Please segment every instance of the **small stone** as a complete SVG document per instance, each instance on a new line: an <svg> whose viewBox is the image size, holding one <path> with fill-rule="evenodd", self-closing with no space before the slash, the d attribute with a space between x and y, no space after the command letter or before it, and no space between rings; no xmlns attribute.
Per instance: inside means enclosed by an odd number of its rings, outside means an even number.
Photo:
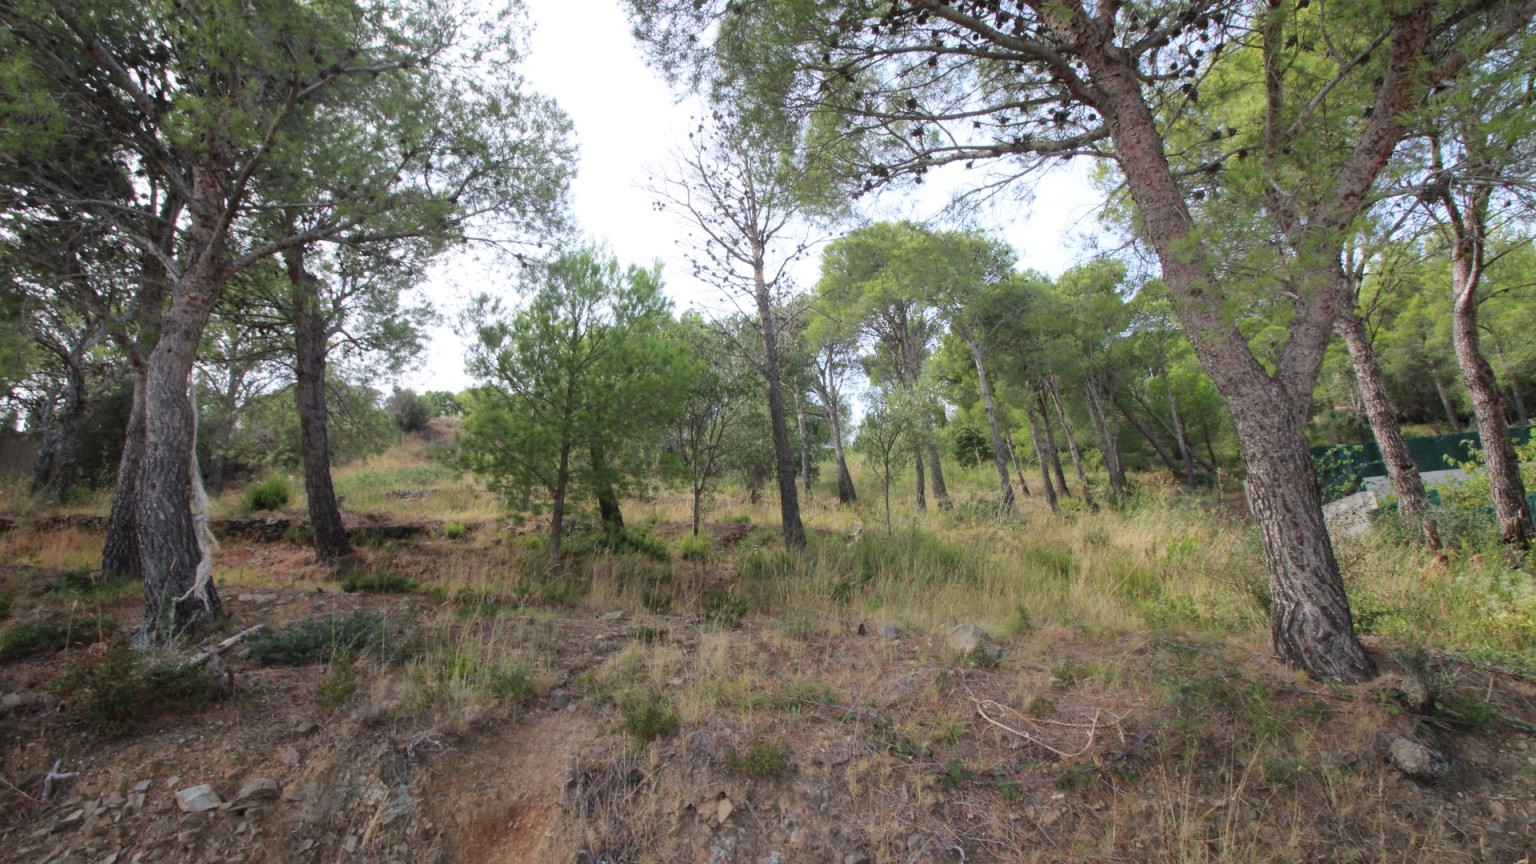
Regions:
<svg viewBox="0 0 1536 864"><path fill-rule="evenodd" d="M277 760L283 765L290 768L295 767L299 764L301 757L299 751L290 745L280 749L277 755Z"/></svg>
<svg viewBox="0 0 1536 864"><path fill-rule="evenodd" d="M616 610L602 615L600 620L607 622L615 622L623 619L625 615L624 610Z"/></svg>
<svg viewBox="0 0 1536 864"><path fill-rule="evenodd" d="M735 810L734 806L729 798L721 798L717 806L716 818L718 823L724 824Z"/></svg>
<svg viewBox="0 0 1536 864"><path fill-rule="evenodd" d="M223 802L209 784L202 784L177 791L176 797L177 806L185 812L196 813L216 809Z"/></svg>
<svg viewBox="0 0 1536 864"><path fill-rule="evenodd" d="M558 690L551 693L549 699L549 706L551 711L558 711L563 709L573 701L570 693Z"/></svg>
<svg viewBox="0 0 1536 864"><path fill-rule="evenodd" d="M1438 782L1447 776L1449 769L1448 762L1442 754L1430 747L1406 737L1396 737L1389 746L1389 760L1393 767L1414 780L1429 783Z"/></svg>
<svg viewBox="0 0 1536 864"><path fill-rule="evenodd" d="M77 809L54 821L49 828L49 833L57 834L75 830L84 822L85 814L84 809Z"/></svg>
<svg viewBox="0 0 1536 864"><path fill-rule="evenodd" d="M1411 711L1418 713L1428 710L1433 702L1433 694L1423 681L1411 674L1393 673L1382 677L1374 686L1374 690L1383 697L1398 702Z"/></svg>
<svg viewBox="0 0 1536 864"><path fill-rule="evenodd" d="M136 782L130 791L138 793L146 793L151 789L152 781L147 779Z"/></svg>
<svg viewBox="0 0 1536 864"><path fill-rule="evenodd" d="M901 631L893 624L887 622L881 624L878 629L878 633L881 638L889 640L894 640L899 639L901 635Z"/></svg>
<svg viewBox="0 0 1536 864"><path fill-rule="evenodd" d="M989 665L996 664L1001 658L1002 648L975 624L960 624L951 628L948 633L948 645L968 660Z"/></svg>
<svg viewBox="0 0 1536 864"><path fill-rule="evenodd" d="M235 805L249 804L261 801L275 800L281 796L281 788L277 782L268 778L255 777L248 780L242 785L235 799Z"/></svg>
<svg viewBox="0 0 1536 864"><path fill-rule="evenodd" d="M344 849L349 854L354 854L359 847L359 838L354 834L349 834L344 841Z"/></svg>
<svg viewBox="0 0 1536 864"><path fill-rule="evenodd" d="M178 775L173 775L167 779L166 784L167 788L176 788L182 784L182 778Z"/></svg>
<svg viewBox="0 0 1536 864"><path fill-rule="evenodd" d="M114 809L120 807L124 804L126 799L119 793L113 792L106 796L102 801L103 806Z"/></svg>
<svg viewBox="0 0 1536 864"><path fill-rule="evenodd" d="M146 799L146 795L142 792L131 792L128 797L127 804L128 808L137 811L143 809Z"/></svg>
<svg viewBox="0 0 1536 864"><path fill-rule="evenodd" d="M0 696L0 714L8 713L15 710L24 704L25 700L20 693L13 692Z"/></svg>
<svg viewBox="0 0 1536 864"><path fill-rule="evenodd" d="M870 856L864 852L847 853L843 858L843 864L872 864Z"/></svg>
<svg viewBox="0 0 1536 864"><path fill-rule="evenodd" d="M300 736L308 736L318 731L320 727L319 724L311 720L303 720L294 725L294 733Z"/></svg>

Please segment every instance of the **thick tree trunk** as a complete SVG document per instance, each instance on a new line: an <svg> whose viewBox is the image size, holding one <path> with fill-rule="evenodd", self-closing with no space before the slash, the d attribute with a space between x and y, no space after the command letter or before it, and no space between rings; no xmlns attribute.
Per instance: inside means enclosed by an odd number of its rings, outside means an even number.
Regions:
<svg viewBox="0 0 1536 864"><path fill-rule="evenodd" d="M1429 513L1429 502L1416 464L1402 436L1396 414L1390 402L1382 374L1367 336L1364 322L1353 308L1341 309L1334 326L1349 351L1362 402L1399 503L1399 513L1407 523L1422 530L1429 549L1439 549L1438 528Z"/></svg>
<svg viewBox="0 0 1536 864"><path fill-rule="evenodd" d="M1524 427L1530 425L1530 418L1526 403L1523 397L1518 376L1512 372L1510 376L1510 388L1513 405L1516 411L1517 425Z"/></svg>
<svg viewBox="0 0 1536 864"><path fill-rule="evenodd" d="M1049 389L1067 440L1074 469L1083 490L1083 502L1091 509L1096 510L1097 508L1083 464L1081 452L1075 436L1075 432L1059 395L1058 386L1053 375L1049 382Z"/></svg>
<svg viewBox="0 0 1536 864"><path fill-rule="evenodd" d="M589 447L589 454L592 464L595 493L599 507L599 515L605 531L610 540L615 541L623 536L625 528L620 501L611 479L611 467L607 461L605 451L595 443Z"/></svg>
<svg viewBox="0 0 1536 864"><path fill-rule="evenodd" d="M767 380L769 407L775 453L775 462L779 493L783 536L788 550L797 551L806 547L806 536L801 519L795 479L794 456L791 450L780 375L776 328L772 307L772 303L762 266L762 250L754 248L755 293L765 351L765 376Z"/></svg>
<svg viewBox="0 0 1536 864"><path fill-rule="evenodd" d="M947 511L953 509L953 502L947 491L942 469L941 458L937 445L930 440L924 447L928 461L931 480L931 486L937 503L940 509Z"/></svg>
<svg viewBox="0 0 1536 864"><path fill-rule="evenodd" d="M146 619L140 635L144 641L167 637L208 623L223 615L219 596L211 580L200 584L197 574L202 557L192 510L191 477L194 420L188 389L198 346L221 282L209 253L196 260L178 282L155 349L148 358L145 385L144 447L137 495L137 537L144 578Z"/></svg>
<svg viewBox="0 0 1536 864"><path fill-rule="evenodd" d="M1048 458L1042 446L1042 442L1035 410L1031 409L1028 413L1029 424L1034 448L1042 477L1042 484L1049 507L1053 513L1058 513L1060 509L1059 497L1051 479Z"/></svg>
<svg viewBox="0 0 1536 864"><path fill-rule="evenodd" d="M33 476L30 490L33 495L41 494L48 486L54 474L58 445L57 427L55 417L57 410L54 399L51 395L46 397L38 411L38 421L42 431L42 435L37 453L33 461Z"/></svg>
<svg viewBox="0 0 1536 864"><path fill-rule="evenodd" d="M290 281L291 297L290 307L295 333L295 360L297 407L300 424L301 452L309 516L317 560L323 564L333 564L347 560L353 552L337 503L330 468L328 440L328 411L325 388L325 372L329 323L321 311L317 278L305 270L303 248L297 247L284 253Z"/></svg>
<svg viewBox="0 0 1536 864"><path fill-rule="evenodd" d="M1429 368L1435 388L1452 433L1459 434L1464 431L1464 427L1459 417L1453 401L1441 375L1438 361L1429 360Z"/></svg>
<svg viewBox="0 0 1536 864"><path fill-rule="evenodd" d="M141 579L143 574L138 546L136 513L138 481L142 470L145 426L145 372L136 365L132 373L132 392L130 413L117 475L112 506L108 521L101 565L104 579Z"/></svg>
<svg viewBox="0 0 1536 864"><path fill-rule="evenodd" d="M1050 416L1051 412L1047 403L1044 387L1039 387L1036 393L1038 409L1046 447L1046 454L1055 473L1056 484L1060 494L1071 498L1072 494L1066 480L1062 464L1059 457L1059 449L1055 438L1054 431Z"/></svg>
<svg viewBox="0 0 1536 864"><path fill-rule="evenodd" d="M978 376L978 383L986 415L994 453L994 460L999 479L1001 499L1004 507L1011 509L1015 503L1015 497L1008 470L1008 456L996 415L996 411L979 344L975 339L967 339Z"/></svg>
<svg viewBox="0 0 1536 864"><path fill-rule="evenodd" d="M1452 246L1453 304L1452 324L1453 340L1463 382L1472 400L1501 538L1509 548L1522 551L1529 548L1531 519L1519 467L1503 408L1495 375L1479 346L1477 289L1482 273L1481 225L1471 233L1457 223L1457 237Z"/></svg>

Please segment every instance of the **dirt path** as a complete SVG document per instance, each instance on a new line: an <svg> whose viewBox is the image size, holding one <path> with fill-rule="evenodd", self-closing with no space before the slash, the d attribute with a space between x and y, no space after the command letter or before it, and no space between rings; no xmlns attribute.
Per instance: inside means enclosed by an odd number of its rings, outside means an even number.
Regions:
<svg viewBox="0 0 1536 864"><path fill-rule="evenodd" d="M583 711L544 712L527 723L515 725L497 734L481 734L473 747L441 765L438 782L443 788L432 796L439 820L455 826L456 841L453 858L463 864L529 864L549 860L570 860L569 849L562 855L550 848L551 830L558 818L566 771L573 756L596 738L596 726Z"/></svg>

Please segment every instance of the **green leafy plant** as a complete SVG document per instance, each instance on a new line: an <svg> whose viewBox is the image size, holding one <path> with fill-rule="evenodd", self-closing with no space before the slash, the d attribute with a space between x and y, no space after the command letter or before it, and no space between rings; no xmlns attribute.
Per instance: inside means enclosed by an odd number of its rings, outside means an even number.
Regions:
<svg viewBox="0 0 1536 864"><path fill-rule="evenodd" d="M712 550L712 545L709 539L703 535L685 534L678 543L678 554L680 558L690 561L698 561L707 558Z"/></svg>
<svg viewBox="0 0 1536 864"><path fill-rule="evenodd" d="M247 488L244 499L244 508L246 512L277 511L287 506L291 497L291 489L286 477L279 474L271 474L262 480L253 484Z"/></svg>
<svg viewBox="0 0 1536 864"><path fill-rule="evenodd" d="M661 693L653 691L627 693L621 697L618 704L624 730L640 747L653 740L675 734L680 726L680 714L669 698Z"/></svg>
<svg viewBox="0 0 1536 864"><path fill-rule="evenodd" d="M441 527L441 531L444 538L450 540L458 540L464 538L468 533L468 527L463 521L447 521Z"/></svg>
<svg viewBox="0 0 1536 864"><path fill-rule="evenodd" d="M779 778L787 774L791 766L791 752L789 747L781 742L766 742L756 741L739 751L732 747L725 756L724 765L726 772L734 776L757 780L770 780Z"/></svg>
<svg viewBox="0 0 1536 864"><path fill-rule="evenodd" d="M45 620L15 624L0 633L0 661L7 661L73 646L90 645L116 630L116 622L108 618L74 617L62 620Z"/></svg>
<svg viewBox="0 0 1536 864"><path fill-rule="evenodd" d="M209 704L218 698L220 691L217 679L204 664L144 654L133 650L124 640L113 640L104 652L83 654L54 685L55 692L66 699L71 709L88 723L110 735L119 736L126 734L140 721L157 714L175 711L180 713Z"/></svg>

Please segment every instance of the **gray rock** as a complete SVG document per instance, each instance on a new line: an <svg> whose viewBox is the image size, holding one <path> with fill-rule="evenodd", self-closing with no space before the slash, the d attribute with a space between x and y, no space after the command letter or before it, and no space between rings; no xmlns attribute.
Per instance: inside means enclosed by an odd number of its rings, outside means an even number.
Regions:
<svg viewBox="0 0 1536 864"><path fill-rule="evenodd" d="M558 690L551 693L549 697L549 708L553 711L559 711L572 703L572 697L570 693Z"/></svg>
<svg viewBox="0 0 1536 864"><path fill-rule="evenodd" d="M1412 739L1399 736L1389 744L1389 760L1393 767L1409 777L1421 782L1431 783L1441 781L1448 775L1449 765L1445 757L1434 749Z"/></svg>
<svg viewBox="0 0 1536 864"><path fill-rule="evenodd" d="M75 830L84 822L85 814L84 809L77 809L54 821L49 828L49 833L57 834Z"/></svg>
<svg viewBox="0 0 1536 864"><path fill-rule="evenodd" d="M147 779L136 782L132 788L132 791L136 793L147 793L151 787L152 781Z"/></svg>
<svg viewBox="0 0 1536 864"><path fill-rule="evenodd" d="M1001 659L1002 648L975 624L958 624L948 631L948 645L969 661L993 666Z"/></svg>
<svg viewBox="0 0 1536 864"><path fill-rule="evenodd" d="M281 796L281 788L277 782L268 778L256 777L248 780L242 785L234 801L236 805L248 804L262 801L275 800Z"/></svg>
<svg viewBox="0 0 1536 864"><path fill-rule="evenodd" d="M615 622L623 619L625 615L624 610L616 610L605 614L600 617L600 620L607 622Z"/></svg>
<svg viewBox="0 0 1536 864"><path fill-rule="evenodd" d="M1382 677L1375 686L1376 691L1387 698L1398 702L1411 711L1422 712L1430 708L1433 702L1433 694L1423 681L1414 675L1393 673Z"/></svg>
<svg viewBox="0 0 1536 864"><path fill-rule="evenodd" d="M889 640L894 640L899 639L901 635L901 631L893 624L887 622L881 624L878 629L878 635L882 638Z"/></svg>
<svg viewBox="0 0 1536 864"><path fill-rule="evenodd" d="M847 854L843 856L843 864L871 864L872 860L868 853L860 851Z"/></svg>
<svg viewBox="0 0 1536 864"><path fill-rule="evenodd" d="M179 808L184 811L191 813L204 812L215 809L220 806L223 802L209 784L202 784L180 790L176 794L176 801Z"/></svg>
<svg viewBox="0 0 1536 864"><path fill-rule="evenodd" d="M295 734L301 736L307 736L314 733L320 729L319 724L314 721L308 720L303 720L295 724L294 729Z"/></svg>

